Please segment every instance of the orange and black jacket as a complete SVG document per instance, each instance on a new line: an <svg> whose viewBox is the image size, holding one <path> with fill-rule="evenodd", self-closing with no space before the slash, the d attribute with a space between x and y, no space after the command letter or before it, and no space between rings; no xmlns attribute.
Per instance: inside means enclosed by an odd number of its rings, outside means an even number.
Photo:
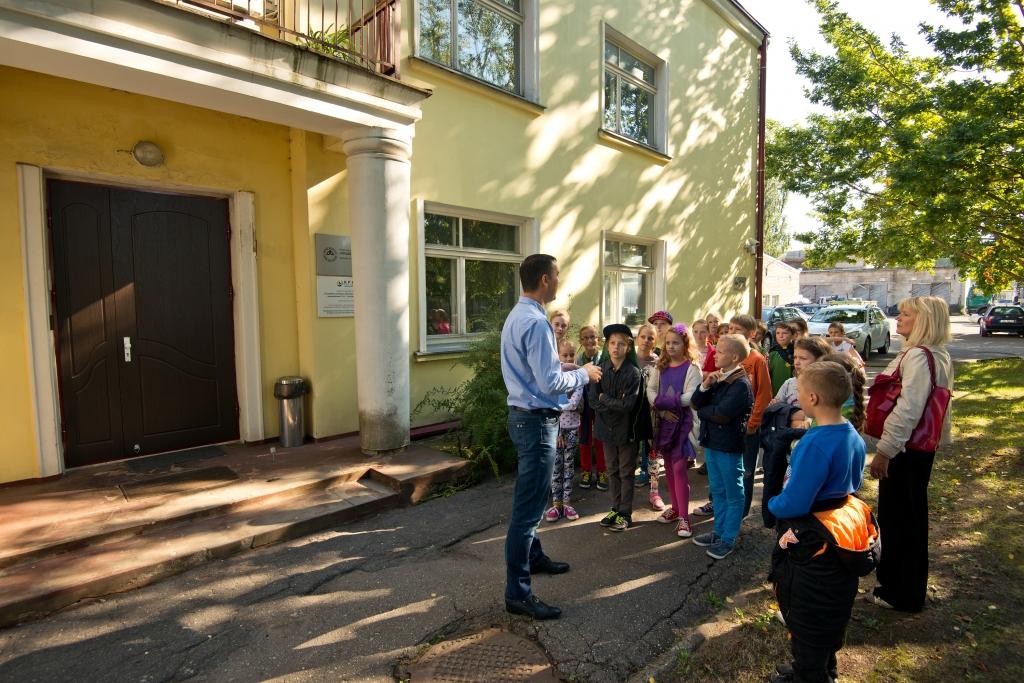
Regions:
<svg viewBox="0 0 1024 683"><path fill-rule="evenodd" d="M777 540L772 559L772 576L777 575L781 563L806 564L831 553L846 570L859 576L865 576L873 571L877 564L879 545L878 527L870 506L855 496L851 495L843 498L817 501L809 514L795 519L779 519L777 525Z"/></svg>

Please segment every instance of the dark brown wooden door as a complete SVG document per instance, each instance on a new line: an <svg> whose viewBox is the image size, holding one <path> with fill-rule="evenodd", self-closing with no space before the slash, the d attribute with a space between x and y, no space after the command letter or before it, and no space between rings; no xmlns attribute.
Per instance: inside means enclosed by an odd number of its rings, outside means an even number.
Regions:
<svg viewBox="0 0 1024 683"><path fill-rule="evenodd" d="M54 301L66 465L70 467L238 439L238 419L234 360L227 204L225 200L137 191L61 181L48 181L53 252Z"/></svg>

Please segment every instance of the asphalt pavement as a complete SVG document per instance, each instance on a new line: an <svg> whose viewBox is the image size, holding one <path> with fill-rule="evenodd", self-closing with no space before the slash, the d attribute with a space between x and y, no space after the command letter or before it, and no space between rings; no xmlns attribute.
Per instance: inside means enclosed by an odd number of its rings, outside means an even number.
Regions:
<svg viewBox="0 0 1024 683"><path fill-rule="evenodd" d="M584 518L576 522L541 525L542 540L551 557L572 563L570 574L535 579L538 596L565 609L561 621L537 623L505 614L503 607L503 542L512 496L511 480L507 478L416 506L389 511L329 532L219 560L158 584L79 605L43 620L0 631L0 680L33 681L389 681L395 664L439 640L502 625L539 642L565 678L599 683L623 680L673 644L676 629L699 622L721 607L723 599L751 580L765 577L772 538L755 513L746 521L738 550L717 563L689 541L675 538L672 525L656 524L643 490L637 490L637 527L620 534L603 530L595 523L607 510L607 493L586 490L574 501ZM1002 336L981 338L969 318L955 318L951 353L958 360L1021 356L1024 339ZM706 479L691 472L693 507L705 500ZM871 375L883 369L900 347L895 334L892 353L868 359ZM711 528L707 521L696 525L697 534Z"/></svg>
<svg viewBox="0 0 1024 683"><path fill-rule="evenodd" d="M35 681L388 681L396 661L415 656L427 644L491 626L503 626L538 641L566 678L599 682L620 681L674 644L674 630L702 620L743 584L766 575L772 537L752 514L736 552L716 564L702 549L673 535L674 525L657 524L650 508L637 513L637 526L621 534L603 530L596 523L607 509L607 494L592 489L574 501L584 518L576 522L541 525L542 539L550 556L573 564L568 575L536 577L534 590L541 598L564 609L562 620L536 623L503 612L503 542L513 492L510 480L489 483L417 506L390 511L327 533L213 562L167 581L76 607L40 621L0 631L0 680ZM703 502L707 478L693 474L695 506ZM711 529L707 522L695 526L698 533ZM638 507L647 495L638 489Z"/></svg>

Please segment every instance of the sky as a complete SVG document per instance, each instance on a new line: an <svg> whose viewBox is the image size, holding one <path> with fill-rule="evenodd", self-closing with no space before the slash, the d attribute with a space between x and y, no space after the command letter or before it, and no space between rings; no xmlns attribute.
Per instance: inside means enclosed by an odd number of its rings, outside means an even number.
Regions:
<svg viewBox="0 0 1024 683"><path fill-rule="evenodd" d="M789 43L793 40L804 49L813 48L823 51L828 47L818 32L818 14L808 0L738 0L770 33L767 63L767 117L788 124L799 122L816 109L806 98L804 92L807 82L796 73L794 64L789 54ZM919 23L950 24L949 18L926 0L839 0L840 8L886 41L894 33L900 36L911 52L928 53L930 48L918 31ZM804 196L790 194L785 212L791 232L814 231L816 221L811 214L812 206ZM790 248L801 248L801 244L794 240Z"/></svg>

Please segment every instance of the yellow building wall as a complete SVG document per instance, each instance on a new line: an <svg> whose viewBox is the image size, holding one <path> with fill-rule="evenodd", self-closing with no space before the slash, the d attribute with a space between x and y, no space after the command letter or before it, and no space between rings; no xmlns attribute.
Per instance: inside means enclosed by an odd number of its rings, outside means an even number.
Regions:
<svg viewBox="0 0 1024 683"><path fill-rule="evenodd" d="M403 82L433 90L415 130L411 187L414 199L538 218L541 250L558 257L562 273L559 297L549 308L568 308L575 325L599 321L601 230L667 241L666 304L677 320L689 321L712 310L724 315L751 311L756 270L754 259L743 249L744 240L755 237L756 159L758 109L758 50L702 0L596 0L586 3L546 0L540 4L540 111L485 86L407 56L402 65ZM669 66L668 160L599 139L603 49L600 26L602 21L664 59ZM412 365L413 405L435 382L452 383L450 359ZM413 258L410 294L413 349L418 346L418 271ZM733 289L733 277L747 277L746 288ZM402 45L411 52L409 26ZM413 234L410 255L421 249Z"/></svg>
<svg viewBox="0 0 1024 683"><path fill-rule="evenodd" d="M0 289L0 373L6 380L0 398L0 482L40 476L31 390L16 163L24 163L93 179L155 187L255 192L265 424L268 437L277 433L276 403L271 392L274 377L299 371L291 205L289 195L289 130L280 126L0 66L0 90L6 99L0 111L0 127L4 132L0 152ZM158 168L145 168L135 162L128 151L139 140L154 140L165 152L166 162Z"/></svg>
<svg viewBox="0 0 1024 683"><path fill-rule="evenodd" d="M636 12L636 0L604 0L587 3L543 1L541 5L541 111L478 84L407 57L402 61L403 82L432 89L413 141L412 192L415 199L538 218L542 250L560 258L563 286L554 307L569 307L575 324L598 321L601 289L599 265L601 230L667 241L667 304L678 320L687 320L713 309L725 315L751 310L755 261L743 250L743 240L754 236L757 99L757 51L701 0L649 0L650 11ZM0 396L0 482L39 476L31 401L15 163L21 162L107 180L156 186L255 192L266 435L278 433L272 381L281 374L301 374L311 380L307 429L317 439L358 430L355 383L354 318L317 318L313 234L349 234L345 155L326 150L321 135L13 69L0 68L0 90L9 96L0 116L6 140L0 151L0 292L0 371L9 382ZM600 139L601 20L666 60L669 66L669 161ZM411 356L411 409L435 386L451 386L469 375L449 357L425 361ZM414 228L410 236L410 345L419 348L419 244ZM126 150L141 138L156 141L168 155L165 165L151 170L137 165ZM402 49L411 48L409 2ZM749 286L740 292L731 287L735 276L747 276ZM414 417L414 424L427 424L443 416L426 413Z"/></svg>
<svg viewBox="0 0 1024 683"><path fill-rule="evenodd" d="M358 431L356 391L355 318L317 318L315 292L314 235L318 233L337 235L350 235L347 177L344 154L327 150L323 135L293 131L292 153L294 199L295 213L296 254L303 248L309 254L310 263L301 268L296 257L297 291L310 290L309 300L299 295L299 341L302 372L311 382L312 393L308 408L307 430L316 439ZM468 372L451 359L417 362L413 356L411 363L411 409L416 407L429 390L438 386L450 386L468 377ZM410 296L412 325L417 325L418 286L413 275ZM413 422L417 425L433 423L448 416L427 411L416 415ZM410 243L410 261L414 270L418 248L413 228ZM413 329L411 335L413 349L418 343L418 333Z"/></svg>
<svg viewBox="0 0 1024 683"><path fill-rule="evenodd" d="M297 139L293 149L293 159L299 159L299 147L305 160L300 200L307 210L306 250L312 259L308 270L298 276L311 291L309 305L303 307L303 316L308 312L310 339L308 354L309 360L304 371L311 381L312 393L307 427L312 437L321 438L358 431L358 413L356 391L355 318L317 318L314 240L314 234L350 235L349 212L345 156L341 153L326 150L324 137L318 134L293 131Z"/></svg>

